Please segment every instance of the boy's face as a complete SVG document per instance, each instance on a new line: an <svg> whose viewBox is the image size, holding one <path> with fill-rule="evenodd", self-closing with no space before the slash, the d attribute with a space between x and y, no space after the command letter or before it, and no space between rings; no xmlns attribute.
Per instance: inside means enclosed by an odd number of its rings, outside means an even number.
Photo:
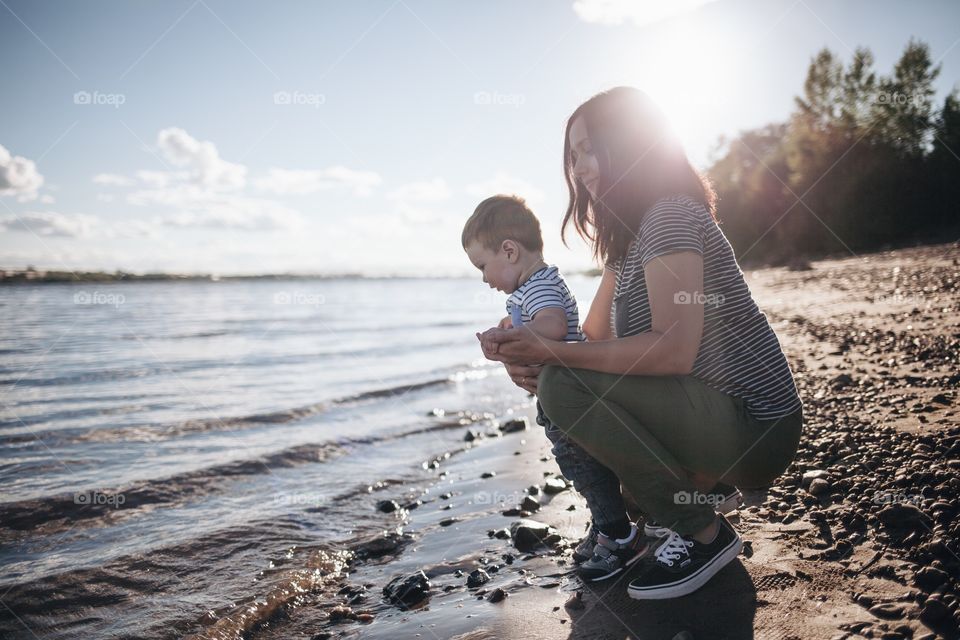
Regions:
<svg viewBox="0 0 960 640"><path fill-rule="evenodd" d="M513 293L517 288L521 271L518 264L519 252L517 244L511 240L505 240L499 250L495 252L475 240L467 245L466 252L471 262L481 271L484 283L505 293Z"/></svg>

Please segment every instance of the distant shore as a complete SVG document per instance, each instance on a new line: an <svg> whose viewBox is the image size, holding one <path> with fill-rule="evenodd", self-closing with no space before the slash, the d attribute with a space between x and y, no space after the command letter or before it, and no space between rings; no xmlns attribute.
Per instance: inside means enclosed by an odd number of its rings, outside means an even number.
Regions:
<svg viewBox="0 0 960 640"><path fill-rule="evenodd" d="M152 273L136 273L119 270L114 272L100 271L79 271L45 269L28 266L22 269L10 268L0 268L0 285L85 283L162 282L205 282L262 280L271 281L287 280L414 279L445 277L464 277L453 275L374 275L350 272L342 273L309 273L225 274L199 273L193 274L160 272ZM810 269L810 261L848 258L850 254L846 253L817 256L796 256L770 263L753 263L741 260L741 267L750 270L783 266L792 271L804 271ZM884 246L869 252L862 252L858 255L874 255L905 248L930 247L957 245L957 241L944 243L915 243L907 247ZM599 267L579 270L565 271L565 275L579 275L598 278L603 272Z"/></svg>

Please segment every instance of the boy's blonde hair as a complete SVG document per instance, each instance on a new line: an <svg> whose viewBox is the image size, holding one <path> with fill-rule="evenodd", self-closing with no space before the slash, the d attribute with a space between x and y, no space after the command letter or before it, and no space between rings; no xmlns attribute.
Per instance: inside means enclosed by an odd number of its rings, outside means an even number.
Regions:
<svg viewBox="0 0 960 640"><path fill-rule="evenodd" d="M475 239L484 247L497 253L505 239L514 240L530 251L542 251L543 243L539 221L521 197L510 195L498 195L487 198L480 203L465 224L462 234L462 244L465 249Z"/></svg>

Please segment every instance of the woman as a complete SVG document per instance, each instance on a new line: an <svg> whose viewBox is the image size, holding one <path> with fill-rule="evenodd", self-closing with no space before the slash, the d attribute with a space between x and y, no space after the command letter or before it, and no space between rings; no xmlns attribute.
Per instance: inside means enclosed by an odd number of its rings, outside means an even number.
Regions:
<svg viewBox="0 0 960 640"><path fill-rule="evenodd" d="M637 599L673 598L697 590L740 552L741 536L700 492L719 482L746 487L766 487L791 464L802 432L802 405L788 364L776 336L753 299L730 246L715 220L715 195L707 180L693 168L679 143L668 134L667 120L643 92L622 86L599 94L582 104L567 121L563 168L571 197L561 232L571 223L606 268L583 330L595 339L577 344L544 340L521 328L485 332L482 342L486 357L506 363L512 379L522 388L537 393L545 415L599 463L611 470L647 514L658 523L655 540L644 553L643 571L629 583L628 594Z"/></svg>

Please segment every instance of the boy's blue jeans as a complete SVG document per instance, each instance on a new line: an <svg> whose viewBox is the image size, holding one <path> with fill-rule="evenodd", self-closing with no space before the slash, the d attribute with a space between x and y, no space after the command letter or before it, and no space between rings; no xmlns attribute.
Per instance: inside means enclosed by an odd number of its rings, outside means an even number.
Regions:
<svg viewBox="0 0 960 640"><path fill-rule="evenodd" d="M572 482L575 488L585 499L595 527L603 531L605 525L621 521L628 516L622 496L620 480L613 472L589 455L582 447L572 440L557 426L551 423L544 413L538 400L536 422L545 428L546 437L553 443L552 452L563 476Z"/></svg>

